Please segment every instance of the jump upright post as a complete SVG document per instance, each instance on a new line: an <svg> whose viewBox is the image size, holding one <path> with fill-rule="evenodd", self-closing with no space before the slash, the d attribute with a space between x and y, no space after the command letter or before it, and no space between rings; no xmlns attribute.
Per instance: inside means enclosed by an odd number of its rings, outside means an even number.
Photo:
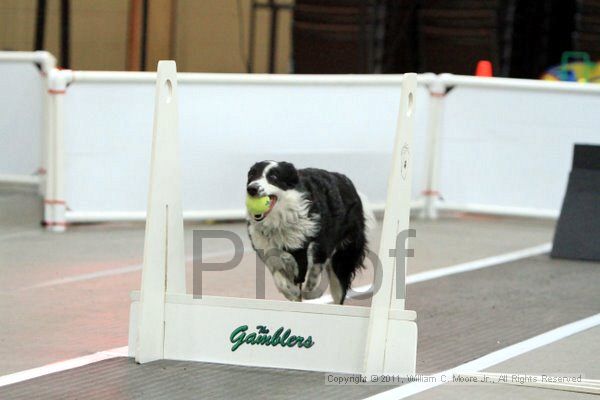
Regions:
<svg viewBox="0 0 600 400"><path fill-rule="evenodd" d="M371 308L363 307L207 296L198 298L186 293L179 149L177 126L177 80L175 62L162 60L158 66L151 167L141 292L131 294L129 352L140 363L161 359L185 360L250 366L362 374L409 374L415 372L417 336L416 312L404 309L406 259L401 251L405 246L402 234L408 229L412 167L411 150L416 84L416 74L406 74L403 79L399 114L380 250L381 284L374 296Z"/></svg>

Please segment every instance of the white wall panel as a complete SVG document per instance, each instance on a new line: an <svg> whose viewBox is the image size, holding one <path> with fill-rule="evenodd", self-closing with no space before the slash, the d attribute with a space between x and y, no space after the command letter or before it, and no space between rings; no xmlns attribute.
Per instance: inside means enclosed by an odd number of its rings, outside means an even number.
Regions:
<svg viewBox="0 0 600 400"><path fill-rule="evenodd" d="M0 67L0 176L29 177L41 167L41 145L42 135L44 83L40 72L33 63L25 62L1 61Z"/></svg>
<svg viewBox="0 0 600 400"><path fill-rule="evenodd" d="M292 161L299 167L318 167L346 173L374 204L383 205L400 97L400 83L389 85L362 83L349 85L332 82L308 83L198 83L181 80L179 84L180 131L182 146L184 211L218 216L243 213L246 171L255 160L270 159ZM146 208L152 123L154 83L149 81L134 82L82 81L75 80L68 88L65 100L65 197L73 219L86 219L85 215L93 215L143 212ZM423 189L426 120L428 96L426 89L419 89L417 96L415 144L413 154L415 162L414 197Z"/></svg>
<svg viewBox="0 0 600 400"><path fill-rule="evenodd" d="M515 213L530 213L542 215L558 215L561 205L571 165L573 143L600 144L600 95L592 93L560 93L548 91L493 88L481 88L456 86L447 96L442 129L440 191L447 205L468 209Z"/></svg>

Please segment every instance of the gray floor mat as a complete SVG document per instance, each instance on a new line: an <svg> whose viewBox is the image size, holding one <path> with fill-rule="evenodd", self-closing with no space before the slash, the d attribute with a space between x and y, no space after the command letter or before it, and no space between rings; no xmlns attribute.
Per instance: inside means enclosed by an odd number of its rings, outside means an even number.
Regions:
<svg viewBox="0 0 600 400"><path fill-rule="evenodd" d="M422 373L433 372L452 367L573 321L595 314L600 310L600 264L554 260L546 256L538 256L486 269L446 277L408 286L408 308L418 311L419 341L417 370ZM337 386L325 384L325 374L321 373L252 368L165 360L139 366L128 358L116 358L0 388L1 399L214 399L358 399L392 388L384 386Z"/></svg>

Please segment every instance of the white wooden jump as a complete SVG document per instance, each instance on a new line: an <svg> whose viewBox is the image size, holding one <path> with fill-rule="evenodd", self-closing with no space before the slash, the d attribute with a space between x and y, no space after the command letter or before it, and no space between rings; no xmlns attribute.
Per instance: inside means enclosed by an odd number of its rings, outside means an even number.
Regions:
<svg viewBox="0 0 600 400"><path fill-rule="evenodd" d="M381 286L374 296L371 308L361 307L205 296L198 298L186 293L183 222L181 201L180 164L179 152L176 66L174 61L162 61L158 63L150 182L141 291L132 293L130 316L129 351L139 364L161 359L186 360L252 366L347 373L374 374L391 373L406 374L415 372L417 338L416 313L404 309L406 258L390 257L390 250L396 248L397 233L408 230L412 168L411 151L416 83L416 74L406 74L403 79L399 115L379 254L382 267ZM394 288L397 270L401 287Z"/></svg>

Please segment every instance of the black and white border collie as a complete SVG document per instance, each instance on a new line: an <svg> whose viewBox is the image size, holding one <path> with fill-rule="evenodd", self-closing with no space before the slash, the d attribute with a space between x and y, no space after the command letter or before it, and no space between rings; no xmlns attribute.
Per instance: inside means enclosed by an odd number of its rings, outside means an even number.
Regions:
<svg viewBox="0 0 600 400"><path fill-rule="evenodd" d="M319 297L322 293L320 282L324 269L328 274L330 290L335 303L343 304L347 292L356 273L362 266L367 250L367 231L373 220L372 214L350 180L342 174L313 168L296 169L293 164L286 162L262 161L253 165L248 172L247 195L259 197L269 196L271 200L269 210L259 215L248 215L248 232L254 249L270 271L278 289L288 300L297 301Z"/></svg>

